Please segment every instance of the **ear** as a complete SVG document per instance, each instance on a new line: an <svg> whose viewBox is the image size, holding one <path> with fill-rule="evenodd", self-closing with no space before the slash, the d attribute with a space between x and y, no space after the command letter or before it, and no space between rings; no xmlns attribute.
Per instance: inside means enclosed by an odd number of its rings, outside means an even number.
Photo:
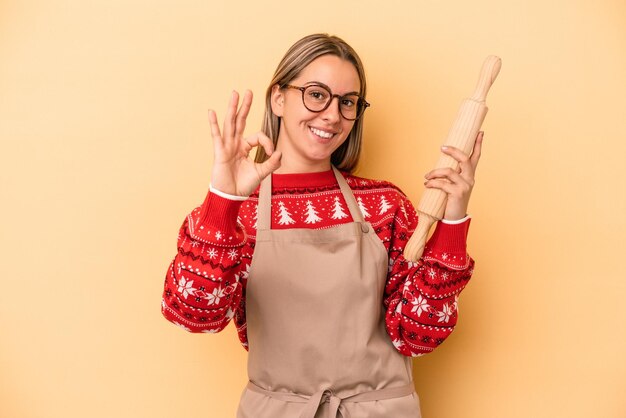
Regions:
<svg viewBox="0 0 626 418"><path fill-rule="evenodd" d="M284 100L284 93L283 89L280 89L279 85L275 84L272 88L271 97L271 107L272 111L276 116L281 117L283 116Z"/></svg>

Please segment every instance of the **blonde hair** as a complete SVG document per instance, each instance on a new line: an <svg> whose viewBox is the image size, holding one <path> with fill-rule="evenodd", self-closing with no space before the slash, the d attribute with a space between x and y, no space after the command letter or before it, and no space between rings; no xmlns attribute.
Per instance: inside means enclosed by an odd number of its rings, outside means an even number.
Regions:
<svg viewBox="0 0 626 418"><path fill-rule="evenodd" d="M276 147L280 126L280 118L274 114L271 108L271 98L273 86L277 85L281 87L289 83L299 75L305 67L318 57L325 55L334 55L352 63L357 71L360 82L360 96L366 98L366 81L364 67L359 57L352 47L338 37L325 34L314 34L305 37L296 42L287 52L279 64L266 93L265 110L262 131L270 138ZM354 124L350 133L345 141L331 156L331 163L339 169L352 173L356 168L360 157L363 125L363 114ZM255 161L260 162L265 161L268 157L263 148L258 146Z"/></svg>

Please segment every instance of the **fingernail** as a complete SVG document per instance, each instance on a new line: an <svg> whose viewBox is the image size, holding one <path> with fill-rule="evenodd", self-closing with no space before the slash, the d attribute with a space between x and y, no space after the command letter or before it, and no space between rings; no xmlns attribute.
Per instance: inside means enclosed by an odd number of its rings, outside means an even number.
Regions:
<svg viewBox="0 0 626 418"><path fill-rule="evenodd" d="M442 150L447 150L448 148L448 146L444 145L442 146L441 147Z"/></svg>

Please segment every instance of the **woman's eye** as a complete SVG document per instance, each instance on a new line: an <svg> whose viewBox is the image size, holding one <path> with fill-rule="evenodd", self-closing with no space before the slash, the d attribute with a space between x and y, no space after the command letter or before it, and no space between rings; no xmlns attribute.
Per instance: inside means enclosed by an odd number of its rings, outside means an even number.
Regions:
<svg viewBox="0 0 626 418"><path fill-rule="evenodd" d="M354 99L350 98L343 98L341 102L342 106L345 107L349 108L355 106L356 102Z"/></svg>
<svg viewBox="0 0 626 418"><path fill-rule="evenodd" d="M311 98L320 101L324 101L327 99L328 95L326 92L319 90L310 90L308 93Z"/></svg>

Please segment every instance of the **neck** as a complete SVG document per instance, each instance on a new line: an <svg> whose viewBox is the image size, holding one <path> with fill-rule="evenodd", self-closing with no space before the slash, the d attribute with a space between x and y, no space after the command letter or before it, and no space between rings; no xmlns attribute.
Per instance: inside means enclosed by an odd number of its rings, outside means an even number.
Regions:
<svg viewBox="0 0 626 418"><path fill-rule="evenodd" d="M286 141L281 141L279 140L276 148L282 152L281 165L275 172L277 174L304 173L311 173L327 171L331 169L331 160L330 155L328 158L319 160L312 160L304 158L299 154L291 149L291 147L284 145Z"/></svg>

